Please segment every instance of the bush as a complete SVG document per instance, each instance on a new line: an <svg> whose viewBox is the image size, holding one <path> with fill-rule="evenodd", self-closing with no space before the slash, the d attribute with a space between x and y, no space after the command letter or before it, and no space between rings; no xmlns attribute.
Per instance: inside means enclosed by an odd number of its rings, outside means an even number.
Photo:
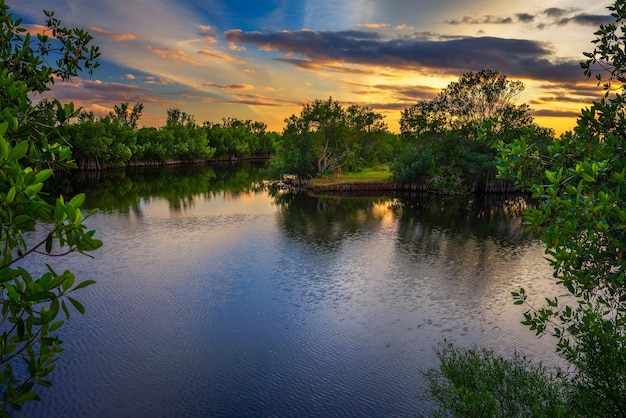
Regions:
<svg viewBox="0 0 626 418"><path fill-rule="evenodd" d="M448 342L441 342L436 350L440 365L438 369L431 369L424 373L429 383L429 396L440 405L435 416L472 417L571 417L575 415L569 407L567 400L571 389L566 379L560 373L550 374L541 364L536 367L516 353L512 359L508 360L494 354L492 350L476 347L468 349L457 348Z"/></svg>

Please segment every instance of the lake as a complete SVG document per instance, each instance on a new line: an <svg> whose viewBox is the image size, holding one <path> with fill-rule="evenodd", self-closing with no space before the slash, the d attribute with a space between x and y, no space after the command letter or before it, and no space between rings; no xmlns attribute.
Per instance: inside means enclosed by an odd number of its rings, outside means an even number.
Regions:
<svg viewBox="0 0 626 418"><path fill-rule="evenodd" d="M251 186L260 179L258 166L244 164L237 166L201 166L86 173L60 179L51 191L64 194L87 193L86 207L102 210L85 222L105 244L90 258L74 254L62 259L30 259L30 269L42 271L41 262L72 271L80 278L98 281L75 296L87 307L86 315L75 314L60 331L65 349L52 376L53 388L41 390L42 402L26 405L24 412L32 417L405 417L427 414L432 406L425 397L422 371L437 364L433 348L443 338L465 347L477 344L494 348L499 353L510 357L515 351L548 365L558 363L550 337L538 338L520 323L525 308L513 305L510 293L522 286L541 303L543 296L560 294L538 238L524 232L520 214L524 203L516 199L454 198L415 196L353 198L313 197L301 194L273 193Z"/></svg>

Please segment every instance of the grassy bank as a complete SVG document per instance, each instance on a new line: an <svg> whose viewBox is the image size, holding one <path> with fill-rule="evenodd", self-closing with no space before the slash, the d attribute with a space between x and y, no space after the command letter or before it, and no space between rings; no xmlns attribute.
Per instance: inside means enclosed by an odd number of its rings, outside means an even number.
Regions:
<svg viewBox="0 0 626 418"><path fill-rule="evenodd" d="M390 183L393 181L392 174L387 166L377 166L377 167L365 169L358 172L350 173L346 173L338 175L335 174L319 178L312 179L308 182L310 186L317 187L330 186L340 184L357 184L380 183Z"/></svg>

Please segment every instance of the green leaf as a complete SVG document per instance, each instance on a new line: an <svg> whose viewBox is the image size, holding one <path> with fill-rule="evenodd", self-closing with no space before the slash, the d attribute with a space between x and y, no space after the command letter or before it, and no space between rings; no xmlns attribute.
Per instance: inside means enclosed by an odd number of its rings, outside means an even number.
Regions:
<svg viewBox="0 0 626 418"><path fill-rule="evenodd" d="M75 196L70 200L69 204L76 208L80 207L84 202L85 198L85 193L80 193Z"/></svg>
<svg viewBox="0 0 626 418"><path fill-rule="evenodd" d="M10 284L6 283L4 286L7 291L8 294L10 299L14 302L17 303L19 302L19 296L15 288Z"/></svg>
<svg viewBox="0 0 626 418"><path fill-rule="evenodd" d="M0 156L4 159L6 159L8 155L8 144L2 133L0 133ZM0 131L3 125L6 131L6 126L8 125L5 121L4 123L0 124Z"/></svg>
<svg viewBox="0 0 626 418"><path fill-rule="evenodd" d="M68 296L68 299L75 309L82 314L86 313L85 312L85 309L83 305L78 301Z"/></svg>
<svg viewBox="0 0 626 418"><path fill-rule="evenodd" d="M85 280L77 285L73 290L78 290L84 288L88 286L96 283L96 281L94 280Z"/></svg>
<svg viewBox="0 0 626 418"><path fill-rule="evenodd" d="M58 198L56 201L55 208L55 217L58 223L59 222L63 222L66 218L66 213L64 204L62 198Z"/></svg>
<svg viewBox="0 0 626 418"><path fill-rule="evenodd" d="M39 302L47 300L54 298L54 293L47 291L43 291L39 292L36 292L29 296L26 300L32 302Z"/></svg>
<svg viewBox="0 0 626 418"><path fill-rule="evenodd" d="M29 145L27 141L21 141L15 146L10 149L8 156L8 160L16 161L19 160L25 156L28 150Z"/></svg>
<svg viewBox="0 0 626 418"><path fill-rule="evenodd" d="M43 169L36 174L36 181L39 182L43 182L47 180L53 173L53 170L51 169Z"/></svg>
<svg viewBox="0 0 626 418"><path fill-rule="evenodd" d="M16 193L16 191L15 186L12 186L7 193L6 198L7 205L8 203L12 203L15 197Z"/></svg>

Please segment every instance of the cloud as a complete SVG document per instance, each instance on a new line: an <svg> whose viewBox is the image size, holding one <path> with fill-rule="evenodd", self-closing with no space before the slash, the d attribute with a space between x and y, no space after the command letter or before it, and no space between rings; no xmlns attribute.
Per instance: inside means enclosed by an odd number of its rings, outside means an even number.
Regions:
<svg viewBox="0 0 626 418"><path fill-rule="evenodd" d="M175 84L176 83L172 80L168 78L159 77L153 76L146 76L144 82L147 85L162 85L162 86Z"/></svg>
<svg viewBox="0 0 626 418"><path fill-rule="evenodd" d="M235 60L232 56L225 54L211 51L207 50L201 50L197 52L197 53L208 57L215 58L222 60L231 62L235 62Z"/></svg>
<svg viewBox="0 0 626 418"><path fill-rule="evenodd" d="M517 17L518 21L522 22L527 23L534 21L535 17L535 15L533 15L526 13L517 13L515 16Z"/></svg>
<svg viewBox="0 0 626 418"><path fill-rule="evenodd" d="M478 18L467 16L460 20L452 19L453 20L448 20L445 22L451 25L472 24L509 24L513 23L513 19L510 17L500 17L487 15L480 18Z"/></svg>
<svg viewBox="0 0 626 418"><path fill-rule="evenodd" d="M228 90L249 90L254 89L254 86L247 84L236 84L222 85L214 83L206 82L207 83L203 83L203 86L209 87L213 87Z"/></svg>
<svg viewBox="0 0 626 418"><path fill-rule="evenodd" d="M604 25L612 23L615 21L615 18L609 15L578 14L572 17L567 17L559 19L556 23L557 25L562 26L572 23L587 26L598 27L604 24Z"/></svg>
<svg viewBox="0 0 626 418"><path fill-rule="evenodd" d="M168 48L157 48L147 45L145 49L162 58L169 60L190 64L195 65L200 65L200 63L190 58L185 51L181 50L176 50Z"/></svg>
<svg viewBox="0 0 626 418"><path fill-rule="evenodd" d="M389 27L391 25L384 23L366 23L364 24L357 24L358 27L361 27L369 29L381 29Z"/></svg>
<svg viewBox="0 0 626 418"><path fill-rule="evenodd" d="M127 102L158 103L160 101L152 90L135 85L113 82L103 82L99 80L87 80L76 78L69 82L58 82L53 85L51 91L44 96L54 97L58 99L62 102L73 102L78 106L89 107L96 103L101 106L111 106L123 102Z"/></svg>
<svg viewBox="0 0 626 418"><path fill-rule="evenodd" d="M239 99L206 98L201 101L208 103L235 104L242 104L256 106L267 106L272 107L289 105L290 106L296 105L298 106L302 105L302 103L292 100L273 98L261 95L253 94L240 94L235 96Z"/></svg>
<svg viewBox="0 0 626 418"><path fill-rule="evenodd" d="M213 27L205 25L199 25L200 31L201 29L200 36L201 36L207 41L211 43L217 43L218 41L216 37L212 32L213 32Z"/></svg>
<svg viewBox="0 0 626 418"><path fill-rule="evenodd" d="M544 14L549 17L554 18L559 18L565 15L570 13L572 9L565 9L553 7L544 10L543 13Z"/></svg>
<svg viewBox="0 0 626 418"><path fill-rule="evenodd" d="M415 71L446 73L455 75L483 69L492 69L512 77L543 80L556 82L579 81L583 78L578 61L556 61L552 52L545 43L529 40L492 37L462 37L436 38L431 35L427 36L417 35L410 37L385 38L379 33L355 30L334 32L326 31L287 31L263 33L232 30L224 33L229 42L256 45L259 49L267 51L278 51L289 58L275 57L280 61L290 63L301 68L316 70L324 66L336 65L342 63Z"/></svg>
<svg viewBox="0 0 626 418"><path fill-rule="evenodd" d="M575 118L580 116L580 112L572 110L565 109L561 110L557 109L542 109L540 110L532 111L533 116L538 117L558 117Z"/></svg>
<svg viewBox="0 0 626 418"><path fill-rule="evenodd" d="M37 35L38 34L45 34L52 38L52 34L50 29L46 26L38 24L26 24L21 26L25 29L26 29L27 33L31 35L33 37Z"/></svg>
<svg viewBox="0 0 626 418"><path fill-rule="evenodd" d="M125 74L124 78L128 80L135 80L136 78L133 74L127 73L129 74Z"/></svg>
<svg viewBox="0 0 626 418"><path fill-rule="evenodd" d="M137 39L136 35L129 33L123 33L119 34L106 31L98 27L92 26L89 29L91 33L96 34L117 42L122 42L129 41Z"/></svg>

